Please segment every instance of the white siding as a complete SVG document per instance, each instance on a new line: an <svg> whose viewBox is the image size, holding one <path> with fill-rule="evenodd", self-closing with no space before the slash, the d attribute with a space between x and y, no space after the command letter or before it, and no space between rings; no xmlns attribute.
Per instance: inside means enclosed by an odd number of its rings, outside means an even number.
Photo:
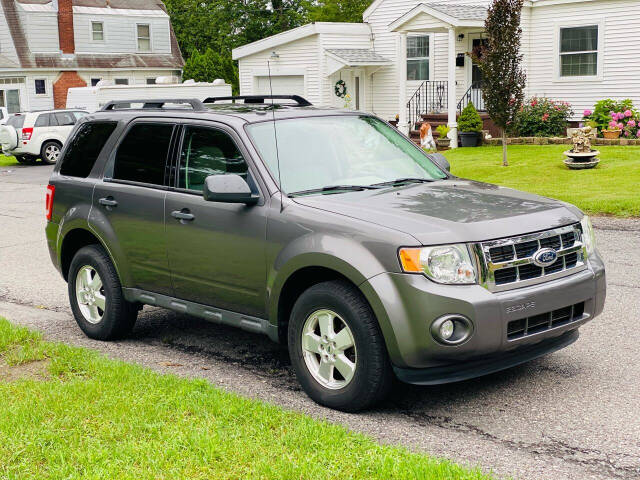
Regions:
<svg viewBox="0 0 640 480"><path fill-rule="evenodd" d="M632 98L636 106L640 106L640 11L637 0L602 0L583 4L572 4L536 7L531 9L530 46L526 63L528 67L528 94L549 97L570 102L573 107L576 119L581 117L584 109L591 109L596 101L605 98ZM583 81L562 79L558 78L558 54L557 31L558 27L599 24L603 29L604 45L599 45L599 54L603 56L601 78Z"/></svg>
<svg viewBox="0 0 640 480"><path fill-rule="evenodd" d="M8 25L6 20L4 11L2 6L0 3L0 55L7 58L12 62L18 63L18 59L12 37L10 33Z"/></svg>
<svg viewBox="0 0 640 480"><path fill-rule="evenodd" d="M169 18L156 16L150 17L117 15L74 13L74 25L76 53L101 53L105 54L126 53L138 53L137 36L137 24L149 24L151 29L151 39L152 51L144 53L158 53L162 54L171 52ZM91 38L91 21L103 22L104 28L104 40L95 42Z"/></svg>
<svg viewBox="0 0 640 480"><path fill-rule="evenodd" d="M326 49L355 48L370 49L374 46L370 35L356 34L352 35L324 33L320 35L320 45L319 58L322 74L320 85L322 98L319 104L337 108L342 108L346 105L344 99L337 97L334 91L335 83L340 79L344 80L347 86L347 92L353 97L355 90L355 76L359 76L360 80L361 99L367 102L361 101L360 110L372 110L372 101L371 97L368 93L371 87L370 78L363 69L350 69L346 68L330 77L325 74L328 72ZM355 98L352 98L351 106L355 109Z"/></svg>
<svg viewBox="0 0 640 480"><path fill-rule="evenodd" d="M397 57L397 42L398 34L389 31L389 25L394 21L415 7L421 2L417 0L385 0L363 20L370 24L375 36L375 48L378 53L388 58L393 59ZM386 119L393 119L398 113L398 76L396 66L385 67L375 74L373 82L374 107L373 111L378 115ZM431 38L433 45L431 51L434 58L430 80L447 80L448 38L447 33L434 33ZM466 90L467 68L456 68L457 96L459 99ZM440 0L436 3L472 4L470 5L488 4L488 0ZM408 101L422 82L411 82L407 82L406 100ZM469 50L468 43L464 42L456 42L456 50L459 54ZM422 27L432 27L436 25L422 25Z"/></svg>
<svg viewBox="0 0 640 480"><path fill-rule="evenodd" d="M271 59L272 50L267 50L239 59L240 94L251 94L256 92L256 77L268 75L268 62L270 62L272 76L287 75L305 75L305 96L311 103L320 104L320 82L319 53L319 35L317 34L283 45L278 46L275 50L279 56L278 60Z"/></svg>
<svg viewBox="0 0 640 480"><path fill-rule="evenodd" d="M60 49L59 44L59 38L56 12L39 12L25 11L19 9L19 16L26 38L29 48L32 53L59 53Z"/></svg>

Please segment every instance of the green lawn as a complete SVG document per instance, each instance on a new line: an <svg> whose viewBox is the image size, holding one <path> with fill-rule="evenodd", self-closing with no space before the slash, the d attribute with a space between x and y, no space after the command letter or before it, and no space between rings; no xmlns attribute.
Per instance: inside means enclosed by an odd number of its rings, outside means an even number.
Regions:
<svg viewBox="0 0 640 480"><path fill-rule="evenodd" d="M218 390L203 380L188 380L169 375L161 375L140 367L107 359L93 351L45 342L39 335L23 328L16 328L0 317L0 478L79 479L355 479L489 479L480 473L399 448L381 446L362 435L351 433L344 428Z"/></svg>
<svg viewBox="0 0 640 480"><path fill-rule="evenodd" d="M4 167L17 165L19 164L15 157L11 156L5 156L1 154L0 155L0 167Z"/></svg>
<svg viewBox="0 0 640 480"><path fill-rule="evenodd" d="M532 145L514 145L508 147L510 167L501 167L502 147L461 148L444 152L452 166L452 173L461 177L497 184L554 198L569 202L591 214L603 214L630 217L640 217L640 146L611 146L599 147L601 162L599 166L593 170L573 171L564 166L562 152L568 149L567 145L536 146Z"/></svg>

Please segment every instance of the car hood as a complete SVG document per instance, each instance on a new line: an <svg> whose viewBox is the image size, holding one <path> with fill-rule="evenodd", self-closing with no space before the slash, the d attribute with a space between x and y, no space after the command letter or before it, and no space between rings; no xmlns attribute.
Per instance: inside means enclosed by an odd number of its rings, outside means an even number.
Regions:
<svg viewBox="0 0 640 480"><path fill-rule="evenodd" d="M422 245L483 241L538 231L574 223L581 219L582 213L577 208L565 203L516 190L478 182L458 179L449 179L426 184L413 184L402 187L293 198L296 203L387 227L412 235Z"/></svg>

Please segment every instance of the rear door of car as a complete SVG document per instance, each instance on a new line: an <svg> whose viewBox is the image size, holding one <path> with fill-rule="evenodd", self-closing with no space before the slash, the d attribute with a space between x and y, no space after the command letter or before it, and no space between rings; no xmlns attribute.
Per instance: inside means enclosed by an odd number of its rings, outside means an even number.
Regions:
<svg viewBox="0 0 640 480"><path fill-rule="evenodd" d="M33 128L30 144L39 150L44 142L50 139L58 124L54 113L41 113L36 117L32 126Z"/></svg>
<svg viewBox="0 0 640 480"><path fill-rule="evenodd" d="M64 143L73 129L78 120L74 112L68 111L61 112L55 112L56 126L52 130L60 140Z"/></svg>
<svg viewBox="0 0 640 480"><path fill-rule="evenodd" d="M167 256L165 229L165 199L167 191L167 163L174 140L176 127L175 122L155 119L137 119L129 125L108 161L102 180L94 189L92 218L94 222L101 222L100 226L112 240L126 266L127 276L122 276L123 286L168 295L173 294Z"/></svg>

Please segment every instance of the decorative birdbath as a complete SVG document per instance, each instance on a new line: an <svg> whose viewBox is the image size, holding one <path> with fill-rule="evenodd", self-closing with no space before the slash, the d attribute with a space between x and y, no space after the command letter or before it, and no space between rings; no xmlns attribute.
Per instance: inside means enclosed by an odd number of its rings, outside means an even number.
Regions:
<svg viewBox="0 0 640 480"><path fill-rule="evenodd" d="M600 159L596 157L601 153L597 150L592 150L591 148L592 128L588 126L573 132L572 136L573 146L571 150L564 152L564 155L569 157L563 161L567 167L574 170L590 169L595 167L600 163Z"/></svg>

